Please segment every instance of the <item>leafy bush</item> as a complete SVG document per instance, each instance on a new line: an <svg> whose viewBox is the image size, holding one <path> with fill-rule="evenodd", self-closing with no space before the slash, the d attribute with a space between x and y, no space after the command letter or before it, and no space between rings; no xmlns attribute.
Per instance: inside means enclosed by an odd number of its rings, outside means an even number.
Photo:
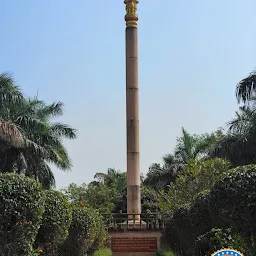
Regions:
<svg viewBox="0 0 256 256"><path fill-rule="evenodd" d="M0 255L6 255L19 256L24 255L28 256L32 255L33 250L32 246L39 228L44 210L44 198L42 188L40 184L34 180L12 173L0 174Z"/></svg>
<svg viewBox="0 0 256 256"><path fill-rule="evenodd" d="M218 227L225 228L230 227L239 234L245 238L246 238L248 249L252 254L256 255L256 244L252 241L255 241L256 237L256 165L249 165L247 166L241 166L234 169L227 173L227 175L220 180L213 188L210 193L210 209L211 217Z"/></svg>
<svg viewBox="0 0 256 256"><path fill-rule="evenodd" d="M229 170L230 164L226 160L216 158L205 161L190 160L186 166L184 172L180 173L175 181L171 183L167 192L161 190L161 196L159 200L159 204L160 210L164 212L173 211L188 204L192 204L196 195L201 192L212 188L216 181L218 181L225 172Z"/></svg>
<svg viewBox="0 0 256 256"><path fill-rule="evenodd" d="M208 196L209 192L205 191L197 195L193 204L179 208L174 212L173 216L167 223L164 234L165 239L165 243L171 248L182 255L193 255L195 248L195 242L198 236L203 234L210 230L213 225L209 217L208 206Z"/></svg>
<svg viewBox="0 0 256 256"><path fill-rule="evenodd" d="M199 236L196 242L196 244L195 255L200 256L210 255L214 252L219 250L223 248L231 248L235 249L244 253L245 252L244 243L241 237L236 234L230 229L225 230L219 229L212 229L212 230L203 235Z"/></svg>
<svg viewBox="0 0 256 256"><path fill-rule="evenodd" d="M192 255L194 243L196 236L196 230L194 226L193 219L191 216L191 213L190 206L186 206L178 209L174 212L173 219L174 229L176 232L176 236L177 236L175 240L177 241L178 247L182 255Z"/></svg>
<svg viewBox="0 0 256 256"><path fill-rule="evenodd" d="M72 203L76 204L80 202L84 202L86 206L88 206L98 210L101 214L111 213L111 212L115 205L115 201L116 201L119 195L117 191L113 187L109 187L103 184L96 184L98 185L90 184L89 185L83 184L79 186L73 183L63 190L63 193L68 196L69 200L73 202Z"/></svg>
<svg viewBox="0 0 256 256"><path fill-rule="evenodd" d="M169 246L184 255L190 255L194 251L196 238L199 244L201 240L203 244L202 251L207 249L205 247L210 246L211 242L204 241L204 237L213 236L213 240L217 247L222 245L228 244L224 238L228 231L225 231L220 238L220 231L213 233L208 233L212 228L217 227L226 230L231 229L243 238L243 245L249 255L256 255L256 226L256 165L241 166L224 173L221 179L218 179L209 192L203 192L196 195L193 200L192 204L188 204L174 211L172 219L169 222L165 231L165 237L169 235L166 240ZM203 236L199 239L202 234L208 234ZM171 231L166 230L170 227Z"/></svg>
<svg viewBox="0 0 256 256"><path fill-rule="evenodd" d="M94 234L91 236L94 237L94 240L89 250L90 254L91 254L98 249L106 247L107 239L107 230L105 225L100 214L95 210L93 209L91 209L92 213L93 213L95 225L94 228Z"/></svg>
<svg viewBox="0 0 256 256"><path fill-rule="evenodd" d="M69 234L67 238L64 242L59 249L59 254L63 256L84 256L91 247L95 240L96 225L95 222L92 209L85 207L83 201L80 206L77 205L73 207L72 220L71 224L69 228Z"/></svg>
<svg viewBox="0 0 256 256"><path fill-rule="evenodd" d="M209 190L205 190L198 194L195 198L193 203L190 208L190 221L191 219L193 226L194 231L195 229L195 239L200 235L204 234L205 233L210 230L214 227L214 222L213 224L212 220L209 215Z"/></svg>
<svg viewBox="0 0 256 256"><path fill-rule="evenodd" d="M94 252L93 255L94 256L112 256L112 252L111 249L107 248L103 248L105 249L100 249Z"/></svg>
<svg viewBox="0 0 256 256"><path fill-rule="evenodd" d="M170 248L172 248L172 250L176 252L180 252L182 251L179 239L178 231L175 226L173 218L169 218L166 222L165 227L162 238L161 237L162 243L162 244L166 245Z"/></svg>
<svg viewBox="0 0 256 256"><path fill-rule="evenodd" d="M43 248L43 252L42 255L46 255L48 256L55 255L57 247L60 244L66 239L68 235L68 231L72 218L72 210L71 206L68 201L68 200L61 192L52 190L48 190L44 192L46 196L45 207L45 211L43 215L42 223L39 229L36 239L35 245L38 247Z"/></svg>

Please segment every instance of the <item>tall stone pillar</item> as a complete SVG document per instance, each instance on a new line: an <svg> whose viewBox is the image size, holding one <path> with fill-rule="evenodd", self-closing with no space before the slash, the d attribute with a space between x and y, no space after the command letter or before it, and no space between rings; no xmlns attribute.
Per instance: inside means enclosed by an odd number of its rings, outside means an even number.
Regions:
<svg viewBox="0 0 256 256"><path fill-rule="evenodd" d="M126 14L125 18L126 24L126 111L127 133L127 214L141 214L140 176L140 166L139 143L139 103L138 80L138 34L137 27L138 15L136 14L137 8L138 0L125 0L124 2L126 5ZM136 220L140 221L140 215L136 215ZM133 215L129 215L129 218L133 218Z"/></svg>

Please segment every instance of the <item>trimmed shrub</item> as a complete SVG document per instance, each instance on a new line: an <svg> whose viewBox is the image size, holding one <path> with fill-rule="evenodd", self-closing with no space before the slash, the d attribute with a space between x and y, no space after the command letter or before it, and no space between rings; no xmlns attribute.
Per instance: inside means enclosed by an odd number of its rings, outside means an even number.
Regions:
<svg viewBox="0 0 256 256"><path fill-rule="evenodd" d="M46 190L45 193L45 211L43 215L42 223L40 227L37 235L35 244L36 248L43 248L43 253L40 255L48 255L46 256L56 255L56 250L58 246L67 238L68 234L68 230L71 223L72 217L72 208L66 196L64 196L61 192L52 190Z"/></svg>
<svg viewBox="0 0 256 256"><path fill-rule="evenodd" d="M224 248L232 248L237 250L243 253L245 253L244 241L243 241L241 237L236 234L230 229L225 230L219 229L212 229L212 230L203 235L199 236L196 242L196 244L195 255L200 256L210 255L216 251L217 251Z"/></svg>
<svg viewBox="0 0 256 256"><path fill-rule="evenodd" d="M73 206L72 220L71 224L69 228L69 234L67 238L64 242L59 249L59 255L64 256L84 256L91 247L91 246L95 240L95 229L96 227L92 209L85 207L82 202L82 206Z"/></svg>
<svg viewBox="0 0 256 256"><path fill-rule="evenodd" d="M112 256L112 252L111 249L107 248L103 248L105 249L100 249L94 252L93 255L94 256Z"/></svg>
<svg viewBox="0 0 256 256"><path fill-rule="evenodd" d="M33 252L33 244L42 219L42 217L44 210L44 194L41 185L36 181L23 176L11 173L7 173L3 174L0 174L0 255L22 256L21 255L31 256Z"/></svg>

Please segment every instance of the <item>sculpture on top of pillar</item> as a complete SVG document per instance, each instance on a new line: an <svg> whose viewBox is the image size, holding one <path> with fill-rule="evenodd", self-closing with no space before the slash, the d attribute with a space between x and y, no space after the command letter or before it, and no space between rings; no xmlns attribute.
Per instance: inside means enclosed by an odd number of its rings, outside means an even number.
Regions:
<svg viewBox="0 0 256 256"><path fill-rule="evenodd" d="M124 2L126 5L126 12L125 19L127 28L128 27L137 27L138 16L136 12L137 12L137 4L140 2L137 0L125 0Z"/></svg>

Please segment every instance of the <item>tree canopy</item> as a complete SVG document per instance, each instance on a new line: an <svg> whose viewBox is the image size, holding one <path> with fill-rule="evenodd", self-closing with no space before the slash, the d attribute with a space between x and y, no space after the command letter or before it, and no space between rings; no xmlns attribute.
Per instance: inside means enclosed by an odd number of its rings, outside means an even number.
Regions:
<svg viewBox="0 0 256 256"><path fill-rule="evenodd" d="M76 130L67 125L60 122L54 122L54 119L63 115L63 102L57 102L48 104L37 98L28 98L23 95L20 89L14 82L13 78L7 74L2 74L0 77L0 164L0 172L14 172L22 174L40 181L44 187L49 188L55 185L55 179L49 164L53 164L62 170L69 170L72 165L66 149L63 143L63 139L76 139Z"/></svg>

